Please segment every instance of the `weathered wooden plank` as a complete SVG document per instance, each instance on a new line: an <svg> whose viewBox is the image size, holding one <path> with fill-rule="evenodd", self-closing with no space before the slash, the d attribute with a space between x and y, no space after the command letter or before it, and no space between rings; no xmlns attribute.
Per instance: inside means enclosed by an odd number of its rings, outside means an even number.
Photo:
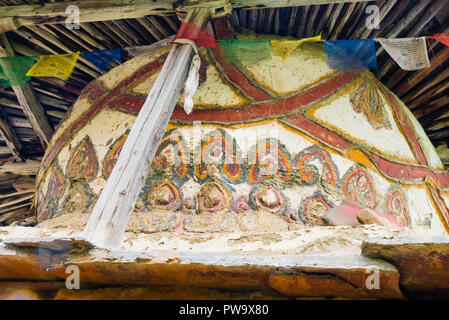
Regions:
<svg viewBox="0 0 449 320"><path fill-rule="evenodd" d="M357 3L352 3L348 5L347 8L342 15L341 19L340 17L340 22L336 27L334 32L334 36L337 40L342 34L342 32L345 26L346 24L347 26L348 21L356 7Z"/></svg>
<svg viewBox="0 0 449 320"><path fill-rule="evenodd" d="M167 12L174 12L173 7L175 0L154 0L150 1L144 0L104 0L100 2L95 0L83 0L81 1L62 2L28 5L6 6L0 7L0 32L4 32L17 29L20 26L29 26L41 24L47 24L64 23L72 12L66 12L68 5L74 5L78 7L80 11L80 22L104 21L122 19L137 18L152 14L167 14ZM16 18L11 22L11 17Z"/></svg>
<svg viewBox="0 0 449 320"><path fill-rule="evenodd" d="M26 205L16 209L12 211L10 211L0 216L0 223L5 223L8 225L13 222L26 217L27 216L31 214L29 206L32 204L30 203Z"/></svg>
<svg viewBox="0 0 449 320"><path fill-rule="evenodd" d="M133 126L125 143L115 166L97 202L86 226L85 233L85 238L102 247L119 247L131 214L135 206L137 198L144 183L151 163L164 133L187 76L193 54L192 46L175 44L172 48L156 81L151 90ZM189 12L186 20L202 27L209 15L209 8L196 8Z"/></svg>
<svg viewBox="0 0 449 320"><path fill-rule="evenodd" d="M28 159L24 162L20 163L6 163L0 166L0 174L7 173L17 174L24 175L36 175L39 170L40 166L40 161L32 160Z"/></svg>
<svg viewBox="0 0 449 320"><path fill-rule="evenodd" d="M16 207L11 210L4 212L0 215L0 223L5 223L8 225L20 219L24 218L29 215L31 215L31 213L30 209L31 203L27 203Z"/></svg>
<svg viewBox="0 0 449 320"><path fill-rule="evenodd" d="M11 206L23 203L24 202L30 200L34 197L34 194L30 194L32 195L27 195L13 200L0 205L0 210L2 210Z"/></svg>
<svg viewBox="0 0 449 320"><path fill-rule="evenodd" d="M315 5L334 4L338 3L361 2L368 2L373 0L229 0L233 8L239 8L246 7L244 8L256 7L260 8L261 7L271 8L280 7L303 6Z"/></svg>
<svg viewBox="0 0 449 320"><path fill-rule="evenodd" d="M299 7L293 7L291 10L290 17L288 22L287 31L287 35L292 35L293 31L293 28L296 20L296 16L298 12Z"/></svg>
<svg viewBox="0 0 449 320"><path fill-rule="evenodd" d="M393 0L387 0L380 9L377 18L377 20L378 18L380 25L390 11L396 4L399 1ZM363 39L368 38L375 30L376 29L367 29L369 28L361 29L363 28L359 29L364 31L360 37ZM375 4L379 5L379 1Z"/></svg>
<svg viewBox="0 0 449 320"><path fill-rule="evenodd" d="M30 84L26 83L22 85L11 86L23 111L35 132L39 138L44 149L46 148L53 133L53 128L46 117L45 113ZM13 50L8 41L5 35L2 35L2 40L6 48L0 48L0 57L4 57L13 56L14 54ZM11 79L15 79L15 75L10 65L6 59L1 59L0 63L7 77Z"/></svg>
<svg viewBox="0 0 449 320"><path fill-rule="evenodd" d="M336 39L336 35L333 32L333 31L341 13L344 7L344 3L339 3L338 5L334 6L334 9L331 15L328 23L327 28L324 33L324 37L334 40Z"/></svg>
<svg viewBox="0 0 449 320"><path fill-rule="evenodd" d="M81 23L99 21L105 21L123 19L141 18L147 15L166 15L171 13L175 14L174 5L181 6L184 11L190 7L197 6L216 6L220 1L213 0L207 1L188 1L166 0L104 0L100 2L93 0L84 0L82 1L60 2L52 3L5 6L0 7L0 33L18 29L21 26L30 26L42 24L51 24L64 23L71 13L65 11L69 5L75 5L79 8L81 13L79 17ZM247 8L264 7L269 8L303 6L329 4L351 2L367 2L371 0L248 0L231 0L232 8Z"/></svg>
<svg viewBox="0 0 449 320"><path fill-rule="evenodd" d="M21 162L22 162L24 158L23 147L19 139L13 129L11 128L6 119L4 119L0 118L0 134L3 138L11 152L16 161Z"/></svg>
<svg viewBox="0 0 449 320"><path fill-rule="evenodd" d="M26 194L34 193L34 191L21 191L19 192L15 192L7 194L4 194L0 195L0 200L2 200L19 196Z"/></svg>

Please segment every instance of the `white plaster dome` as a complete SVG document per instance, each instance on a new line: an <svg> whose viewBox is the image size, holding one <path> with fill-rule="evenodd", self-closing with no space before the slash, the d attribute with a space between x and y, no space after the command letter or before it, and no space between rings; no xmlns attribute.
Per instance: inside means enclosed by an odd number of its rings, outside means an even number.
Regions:
<svg viewBox="0 0 449 320"><path fill-rule="evenodd" d="M195 106L193 113L188 116L180 106L176 107L164 138L159 148L131 219L129 229L150 233L162 231L191 232L228 232L240 230L290 230L303 224L322 225L321 215L346 200L382 212L402 226L425 225L443 234L447 228L449 192L449 177L424 131L406 106L367 71L333 71L328 68L322 44L303 44L284 60L272 49L271 60L247 65L242 62L228 63L220 48L200 50L202 61L200 86L194 98ZM156 51L145 53L115 68L87 86L54 135L44 157L37 184L36 205L39 221L77 217L86 221L113 168L128 133L158 74L170 48L166 46Z"/></svg>

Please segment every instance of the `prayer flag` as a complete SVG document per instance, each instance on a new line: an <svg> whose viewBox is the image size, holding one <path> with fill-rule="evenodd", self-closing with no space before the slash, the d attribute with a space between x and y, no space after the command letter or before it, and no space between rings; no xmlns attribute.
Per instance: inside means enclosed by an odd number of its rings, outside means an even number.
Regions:
<svg viewBox="0 0 449 320"><path fill-rule="evenodd" d="M436 34L438 35L429 36L428 38L434 39L439 41L447 46L449 46L449 35L441 34Z"/></svg>
<svg viewBox="0 0 449 320"><path fill-rule="evenodd" d="M308 42L318 42L322 41L321 35L318 36L309 38L307 38L296 40L271 40L271 44L274 49L277 53L284 60L289 57L294 50L300 45L303 43Z"/></svg>
<svg viewBox="0 0 449 320"><path fill-rule="evenodd" d="M111 68L115 62L122 64L121 55L121 49L111 49L109 50L104 50L89 52L82 52L81 55L98 68L101 72L105 72Z"/></svg>
<svg viewBox="0 0 449 320"><path fill-rule="evenodd" d="M213 34L208 30L197 25L187 22L183 22L178 30L177 34L175 39L188 39L194 41L198 47L205 47L216 48L216 40Z"/></svg>
<svg viewBox="0 0 449 320"><path fill-rule="evenodd" d="M28 71L27 76L42 77L55 77L67 80L70 76L78 59L80 52L75 52L77 53L58 55L47 55L41 56L35 65Z"/></svg>
<svg viewBox="0 0 449 320"><path fill-rule="evenodd" d="M360 40L345 40L325 41L325 50L329 67L334 70L350 70L373 69L377 69L377 63L375 47L373 39L364 39Z"/></svg>
<svg viewBox="0 0 449 320"><path fill-rule="evenodd" d="M233 63L241 63L249 65L264 61L271 59L270 46L269 48L270 40L219 40L219 43L223 50L227 61Z"/></svg>
<svg viewBox="0 0 449 320"><path fill-rule="evenodd" d="M30 77L26 75L27 71L33 66L37 58L33 56L28 57L22 56L16 56L10 57L0 58L0 85L4 87L16 86L25 84L26 82L30 81Z"/></svg>
<svg viewBox="0 0 449 320"><path fill-rule="evenodd" d="M430 63L427 50L426 37L421 37L419 38L388 39L377 39L388 53L398 64L403 70L411 71L430 67Z"/></svg>

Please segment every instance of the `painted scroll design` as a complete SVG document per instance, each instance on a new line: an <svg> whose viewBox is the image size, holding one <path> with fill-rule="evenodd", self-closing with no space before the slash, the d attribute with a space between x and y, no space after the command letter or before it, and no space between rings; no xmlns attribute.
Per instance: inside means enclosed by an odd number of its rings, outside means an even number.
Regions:
<svg viewBox="0 0 449 320"><path fill-rule="evenodd" d="M329 152L321 146L315 145L308 147L302 151L295 157L294 164L294 169L302 183L306 185L313 185L319 183L321 183L325 188L333 190L337 189L339 181L339 174L337 166L335 165ZM321 171L317 166L312 163L318 161L321 166Z"/></svg>
<svg viewBox="0 0 449 320"><path fill-rule="evenodd" d="M251 164L249 168L248 181L251 183L259 183L271 181L276 181L281 183L285 183L289 182L292 176L291 158L290 154L284 145L283 145L276 139L271 139L260 140L249 152L249 160Z"/></svg>
<svg viewBox="0 0 449 320"><path fill-rule="evenodd" d="M361 84L357 88L350 92L350 101L354 111L360 114L363 114L372 127L377 130L382 128L384 129L391 130L391 124L384 106L384 101L374 80L366 73L362 73L361 80Z"/></svg>
<svg viewBox="0 0 449 320"><path fill-rule="evenodd" d="M321 218L322 214L323 215L334 206L327 198L324 193L318 191L310 196L304 199L301 204L299 211L299 216L302 222L307 225L311 225L326 226L325 222Z"/></svg>
<svg viewBox="0 0 449 320"><path fill-rule="evenodd" d="M218 129L202 139L200 148L196 154L195 165L194 164L195 177L200 181L204 181L209 178L214 177L220 177L231 183L238 183L244 178L246 170L243 165L243 160L240 151L234 138L221 129ZM217 176L218 172L220 172L221 176Z"/></svg>
<svg viewBox="0 0 449 320"><path fill-rule="evenodd" d="M375 209L377 205L376 192L371 178L367 171L360 167L354 166L347 171L342 180L342 193L345 200L356 202L362 205L370 208Z"/></svg>
<svg viewBox="0 0 449 320"><path fill-rule="evenodd" d="M288 203L287 199L284 195L279 187L272 183L255 185L249 196L250 203L251 207L255 210L261 210L272 213L280 214L284 214L288 208Z"/></svg>
<svg viewBox="0 0 449 320"><path fill-rule="evenodd" d="M202 186L197 197L197 209L199 213L217 213L229 211L231 202L231 196L228 190L223 185L216 181L210 181Z"/></svg>

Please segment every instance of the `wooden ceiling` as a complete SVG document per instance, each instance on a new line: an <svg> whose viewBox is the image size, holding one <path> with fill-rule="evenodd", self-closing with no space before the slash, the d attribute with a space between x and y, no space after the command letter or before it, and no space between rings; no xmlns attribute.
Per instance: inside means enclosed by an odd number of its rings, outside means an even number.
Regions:
<svg viewBox="0 0 449 320"><path fill-rule="evenodd" d="M371 1L275 8L235 8L230 19L235 31L249 29L261 33L293 36L298 38L314 36L322 32L325 39L359 39L371 37L397 38L430 35L437 33L449 33L449 0L380 0ZM0 137L0 195L0 219L0 224L13 221L2 219L2 215L24 208L28 210L31 204L29 194L23 184L27 185L27 179L35 177L37 167L36 163L43 155L46 142L76 100L84 86L102 74L94 66L82 58L78 63L72 76L66 81L53 78L32 78L29 89L18 91L11 88L0 87L0 128L6 137ZM8 32L0 38L6 53L17 55L37 55L54 54L149 45L176 33L180 23L177 16L171 11L163 15L147 16L140 18L81 23L81 29L69 30L62 24L37 24L21 27L17 30ZM378 58L379 70L375 75L406 103L421 123L435 147L445 144L449 138L449 48L431 39L429 45L429 54L432 64L431 68L413 72L402 71L383 49L378 46ZM380 6L380 29L366 29L366 7L373 4ZM43 112L40 118L33 120L23 102L28 95L28 90L34 91L34 95ZM0 0L0 7L59 2L55 0ZM27 161L25 166L1 165L21 158ZM14 150L11 140L20 146L20 150ZM132 57L124 54L124 61ZM449 158L443 161L449 165ZM14 205L7 206L8 201Z"/></svg>

